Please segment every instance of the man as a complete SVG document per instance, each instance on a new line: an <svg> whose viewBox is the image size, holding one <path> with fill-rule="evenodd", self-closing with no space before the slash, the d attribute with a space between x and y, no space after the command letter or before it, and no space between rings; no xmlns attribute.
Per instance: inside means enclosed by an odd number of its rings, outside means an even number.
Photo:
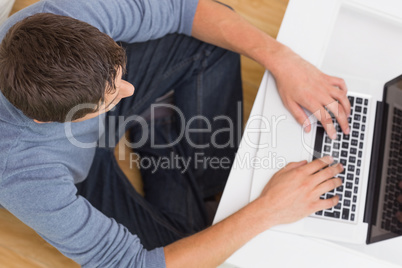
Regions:
<svg viewBox="0 0 402 268"><path fill-rule="evenodd" d="M222 222L206 229L204 199L222 190L228 171L195 168L184 171L175 169L144 170L145 199L136 193L118 168L111 149L128 127L132 131L132 141L143 159L158 159L172 152L175 157L190 157L199 152L206 156L233 157L236 147L226 143L231 133L218 134L236 118L234 105L241 99L238 56L214 45L243 54L256 60L273 73L283 101L298 121L309 129L307 118L301 106L311 111L321 111L323 125L332 137L336 132L324 106L338 100L339 106L330 106L345 133L349 132L347 118L350 108L346 95L346 88L342 80L325 75L288 49L246 22L229 8L210 0L133 1L79 0L70 1L48 0L31 6L11 17L0 30L1 45L0 50L0 126L2 137L0 144L0 203L63 253L85 267L215 267L255 235L277 224L288 223L337 204L338 197L320 201L319 195L341 185L340 179L333 177L343 169L340 164L325 168L333 160L329 157L309 163L303 162L289 164L272 178L258 199ZM171 104L170 90L174 92L174 109L149 111L151 104ZM178 114L183 114L190 128L181 124ZM213 120L220 116L231 119L222 124ZM178 139L184 127L187 139ZM219 146L207 146L213 137ZM138 89L134 95L133 82ZM167 148L159 145L174 144ZM120 42L123 49L112 40Z"/></svg>

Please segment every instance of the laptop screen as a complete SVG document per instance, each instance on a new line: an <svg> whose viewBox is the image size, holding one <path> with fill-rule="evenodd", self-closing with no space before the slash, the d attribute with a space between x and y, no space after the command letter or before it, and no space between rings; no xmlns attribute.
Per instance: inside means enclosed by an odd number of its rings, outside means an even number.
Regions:
<svg viewBox="0 0 402 268"><path fill-rule="evenodd" d="M386 83L384 90L382 123L380 128L381 130L380 140L374 142L379 142L381 149L377 152L382 155L377 158L378 162L373 164L379 165L377 175L376 173L375 193L373 197L375 201L373 205L375 213L373 213L369 232L368 243L376 242L402 235L402 191L399 184L402 183L402 75Z"/></svg>

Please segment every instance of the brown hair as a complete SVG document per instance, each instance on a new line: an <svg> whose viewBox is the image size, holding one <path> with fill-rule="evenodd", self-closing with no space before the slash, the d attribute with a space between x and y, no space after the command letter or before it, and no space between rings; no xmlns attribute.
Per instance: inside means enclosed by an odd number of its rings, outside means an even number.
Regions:
<svg viewBox="0 0 402 268"><path fill-rule="evenodd" d="M71 120L80 118L91 112L95 112L99 107L99 103L104 101L105 92L112 93L116 90L115 83L116 76L120 67L125 68L125 51L107 35L101 32L96 28L84 22L69 17L45 13L41 13L28 17L12 26L0 44L0 88L5 97L28 117L42 121L64 122L69 111L77 105L89 103L94 104L94 108L79 110Z"/></svg>

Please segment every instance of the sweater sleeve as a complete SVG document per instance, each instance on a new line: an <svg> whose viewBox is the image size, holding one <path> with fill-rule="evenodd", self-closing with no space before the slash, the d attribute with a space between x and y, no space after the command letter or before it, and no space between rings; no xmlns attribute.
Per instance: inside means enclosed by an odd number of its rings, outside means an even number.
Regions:
<svg viewBox="0 0 402 268"><path fill-rule="evenodd" d="M0 203L8 210L26 224L32 228L47 241L54 246L62 253L85 267L149 267L156 268L165 267L165 262L163 248L159 248L149 251L143 248L138 237L132 234L123 226L119 224L113 219L107 217L95 208L85 198L75 195L77 191L72 179L67 174L66 168L61 166L44 166L25 171L0 180Z"/></svg>

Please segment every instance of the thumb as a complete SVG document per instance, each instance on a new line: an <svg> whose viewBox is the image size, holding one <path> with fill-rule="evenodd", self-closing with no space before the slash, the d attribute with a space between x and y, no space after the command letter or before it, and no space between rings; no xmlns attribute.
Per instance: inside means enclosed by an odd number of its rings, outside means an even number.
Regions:
<svg viewBox="0 0 402 268"><path fill-rule="evenodd" d="M288 106L290 111L299 124L303 126L304 130L306 133L310 132L311 128L311 123L307 115L300 105L295 102L291 102Z"/></svg>

